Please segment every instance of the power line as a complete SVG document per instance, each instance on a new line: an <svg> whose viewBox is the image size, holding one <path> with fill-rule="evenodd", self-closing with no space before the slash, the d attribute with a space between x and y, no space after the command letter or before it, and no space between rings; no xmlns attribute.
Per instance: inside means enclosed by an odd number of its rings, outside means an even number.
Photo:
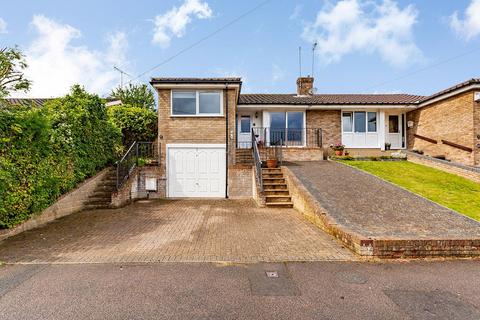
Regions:
<svg viewBox="0 0 480 320"><path fill-rule="evenodd" d="M128 84L138 79L160 67L166 64L182 54L195 47L205 41L211 38L222 31L234 24L245 17L251 14L272 0L265 0L260 3L251 9L245 12L236 18L225 24L211 33L201 38L195 42L179 51L173 55L164 60L160 63L145 71L141 73L134 78L129 81Z"/></svg>
<svg viewBox="0 0 480 320"><path fill-rule="evenodd" d="M428 70L432 69L439 66L447 63L461 58L476 52L480 50L480 48L476 48L467 52L442 60L436 63L426 67L422 68L392 79L379 83L376 85L366 88L366 90L369 90L384 86L384 85L400 80L402 80L411 76L422 72Z"/></svg>

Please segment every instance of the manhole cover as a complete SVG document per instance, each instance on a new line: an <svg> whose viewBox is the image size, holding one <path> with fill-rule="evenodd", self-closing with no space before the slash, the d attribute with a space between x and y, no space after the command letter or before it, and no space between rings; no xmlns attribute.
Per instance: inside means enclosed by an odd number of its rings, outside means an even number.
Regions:
<svg viewBox="0 0 480 320"><path fill-rule="evenodd" d="M268 278L278 278L278 272L276 271L267 271L266 274Z"/></svg>

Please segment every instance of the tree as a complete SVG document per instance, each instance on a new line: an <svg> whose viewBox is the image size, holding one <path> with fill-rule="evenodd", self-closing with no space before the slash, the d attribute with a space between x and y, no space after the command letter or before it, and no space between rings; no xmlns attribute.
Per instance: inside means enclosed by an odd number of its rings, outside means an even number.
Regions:
<svg viewBox="0 0 480 320"><path fill-rule="evenodd" d="M31 81L24 78L23 70L27 68L27 64L24 56L18 47L10 48L5 47L5 48L0 49L0 98L6 97L10 92L19 91L23 91L25 92L29 90L31 85Z"/></svg>
<svg viewBox="0 0 480 320"><path fill-rule="evenodd" d="M121 130L123 138L123 145L128 148L134 141L152 141L156 138L157 132L157 114L154 110L145 108L120 105L116 106L112 106L107 109L108 115L110 120L115 126Z"/></svg>
<svg viewBox="0 0 480 320"><path fill-rule="evenodd" d="M123 105L128 106L140 108L144 108L153 110L155 107L155 100L153 92L150 90L146 84L137 85L129 84L126 88L118 87L112 91L111 96L114 98L121 100Z"/></svg>

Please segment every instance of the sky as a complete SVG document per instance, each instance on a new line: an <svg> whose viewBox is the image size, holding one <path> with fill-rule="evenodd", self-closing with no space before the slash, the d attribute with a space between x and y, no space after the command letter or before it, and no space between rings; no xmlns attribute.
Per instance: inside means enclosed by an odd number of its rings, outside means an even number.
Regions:
<svg viewBox="0 0 480 320"><path fill-rule="evenodd" d="M114 66L126 71L125 82L148 83L151 76L208 77L238 76L243 78L242 93L293 93L296 89L296 78L300 75L298 47L302 48L302 75L314 74L317 93L406 93L428 95L471 78L480 78L480 0L341 0L246 0L242 1L210 0L101 0L66 1L62 0L24 0L3 2L0 11L0 47L18 45L25 55L29 66L24 75L34 83L29 94L17 93L11 96L54 97L67 93L71 85L78 83L84 85L87 90L105 96L120 83L120 75ZM317 43L314 55L311 48Z"/></svg>

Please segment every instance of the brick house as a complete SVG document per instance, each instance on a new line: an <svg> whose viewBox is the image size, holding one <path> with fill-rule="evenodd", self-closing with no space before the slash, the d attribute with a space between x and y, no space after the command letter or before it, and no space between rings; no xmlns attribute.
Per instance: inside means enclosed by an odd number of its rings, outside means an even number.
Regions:
<svg viewBox="0 0 480 320"><path fill-rule="evenodd" d="M160 147L160 170L165 182L165 197L225 197L252 196L252 136L264 152L280 148L283 159L289 161L322 160L332 144L342 143L352 155L382 155L388 145L392 150L416 149L433 156L444 156L449 160L467 165L480 165L480 79L473 79L428 97L408 94L314 94L312 77L302 77L297 80L297 92L293 94L241 94L241 78L152 78L151 84L158 93L158 143Z"/></svg>

